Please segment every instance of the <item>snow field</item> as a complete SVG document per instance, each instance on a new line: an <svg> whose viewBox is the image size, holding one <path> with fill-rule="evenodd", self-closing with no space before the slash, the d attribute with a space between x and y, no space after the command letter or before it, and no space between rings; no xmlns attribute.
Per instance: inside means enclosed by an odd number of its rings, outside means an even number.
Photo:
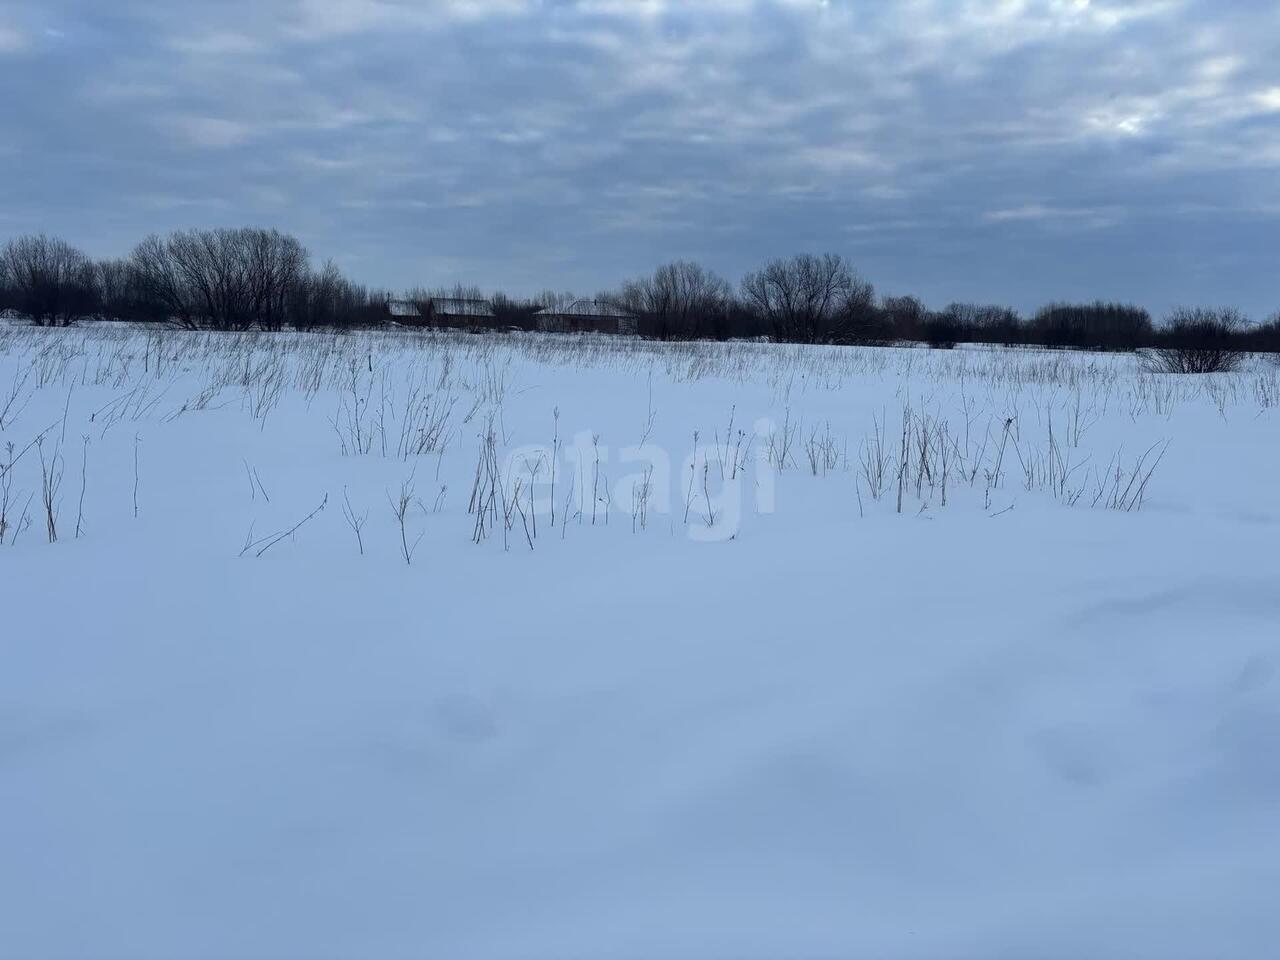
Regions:
<svg viewBox="0 0 1280 960"><path fill-rule="evenodd" d="M1265 955L1280 932L1270 901L1280 875L1280 736L1277 370L1260 362L1239 374L1187 379L1144 373L1133 357L1029 351L653 344L623 339L384 332L345 336L159 333L107 326L51 332L0 327L0 442L5 522L0 575L0 957L1208 957Z"/></svg>

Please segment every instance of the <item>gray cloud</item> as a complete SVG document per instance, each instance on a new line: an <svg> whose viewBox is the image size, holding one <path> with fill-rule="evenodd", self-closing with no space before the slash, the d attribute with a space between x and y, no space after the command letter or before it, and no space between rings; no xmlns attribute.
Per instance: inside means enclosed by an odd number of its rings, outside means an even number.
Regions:
<svg viewBox="0 0 1280 960"><path fill-rule="evenodd" d="M396 287L466 281L523 292L550 285L593 291L673 256L695 257L733 277L768 256L802 250L846 251L883 292L916 292L937 303L956 298L999 300L1024 308L1057 297L1125 297L1162 309L1176 302L1234 302L1260 315L1280 307L1274 263L1280 232L1280 9L1250 0L530 0L173 0L60 0L6 4L0 0L0 130L0 196L4 230L45 229L64 234L99 254L120 253L145 232L192 225L264 223L291 230L364 280Z"/></svg>

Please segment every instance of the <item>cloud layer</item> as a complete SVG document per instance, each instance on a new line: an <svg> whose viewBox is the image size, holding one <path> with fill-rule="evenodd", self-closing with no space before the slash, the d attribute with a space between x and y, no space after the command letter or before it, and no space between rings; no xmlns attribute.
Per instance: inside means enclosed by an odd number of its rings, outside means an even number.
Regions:
<svg viewBox="0 0 1280 960"><path fill-rule="evenodd" d="M38 228L62 233L98 254L120 253L145 232L189 225L266 224L288 229L365 281L397 287L467 281L524 292L550 285L592 291L676 256L698 258L733 278L767 256L803 250L846 252L884 293L915 292L938 304L951 299L996 300L1024 308L1058 297L1122 297L1161 309L1178 302L1235 303L1259 315L1280 308L1280 6L1249 0L358 0L54 0L0 3L0 235Z"/></svg>

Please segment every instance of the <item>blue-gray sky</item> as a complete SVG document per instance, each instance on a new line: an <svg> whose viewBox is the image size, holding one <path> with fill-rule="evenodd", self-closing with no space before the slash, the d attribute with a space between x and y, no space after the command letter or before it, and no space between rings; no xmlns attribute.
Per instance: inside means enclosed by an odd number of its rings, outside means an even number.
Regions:
<svg viewBox="0 0 1280 960"><path fill-rule="evenodd" d="M593 292L676 257L698 259L734 280L766 257L801 251L845 253L882 293L916 293L937 306L954 299L1003 302L1025 310L1050 299L1100 297L1140 301L1158 312L1178 303L1236 304L1259 317L1280 308L1280 3L1252 0L70 0L0 0L0 236L39 229L66 236L96 255L123 253L145 233L186 226L269 225L297 233L318 258L331 256L359 281L395 288L465 282L522 294L547 287Z"/></svg>

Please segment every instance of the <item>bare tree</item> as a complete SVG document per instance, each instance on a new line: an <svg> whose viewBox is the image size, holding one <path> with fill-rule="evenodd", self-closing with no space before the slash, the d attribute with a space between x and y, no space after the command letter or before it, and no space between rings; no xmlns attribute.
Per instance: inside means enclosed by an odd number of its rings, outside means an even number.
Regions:
<svg viewBox="0 0 1280 960"><path fill-rule="evenodd" d="M290 318L292 301L310 272L306 250L297 239L275 230L233 229L178 231L163 238L151 235L134 249L131 259L134 279L140 291L157 309L184 326L236 330L256 325L268 330L279 330ZM325 281L336 289L336 279L326 267Z"/></svg>
<svg viewBox="0 0 1280 960"><path fill-rule="evenodd" d="M98 261L94 266L99 297L98 304L101 316L105 319L127 319L132 311L133 290L130 277L132 272L129 261L120 259Z"/></svg>
<svg viewBox="0 0 1280 960"><path fill-rule="evenodd" d="M928 312L923 302L912 296L885 297L882 303L882 312L886 325L893 336L905 340L919 340L923 335L923 329L927 318Z"/></svg>
<svg viewBox="0 0 1280 960"><path fill-rule="evenodd" d="M249 266L238 247L236 231L226 230L177 232L171 235L167 243L167 248L197 312L203 319L204 324L215 329L233 330L248 327L250 320Z"/></svg>
<svg viewBox="0 0 1280 960"><path fill-rule="evenodd" d="M235 240L240 258L244 261L245 281L249 300L248 309L249 317L263 329L277 330L283 327L288 315L288 298L308 271L308 258L306 250L297 239L274 230L237 230Z"/></svg>
<svg viewBox="0 0 1280 960"><path fill-rule="evenodd" d="M98 261L94 266L97 286L98 304L97 313L103 319L139 321L164 321L172 315L166 306L151 295L133 258L117 258Z"/></svg>
<svg viewBox="0 0 1280 960"><path fill-rule="evenodd" d="M653 275L630 282L624 287L620 300L623 306L645 318L650 335L665 340L683 340L722 334L732 289L725 280L695 262L677 261L658 268Z"/></svg>
<svg viewBox="0 0 1280 960"><path fill-rule="evenodd" d="M776 337L781 340L803 342L828 342L848 338L874 309L874 289L857 275L843 257L832 253L820 256L804 255L772 261L759 271L747 275L742 282L743 298L770 323Z"/></svg>
<svg viewBox="0 0 1280 960"><path fill-rule="evenodd" d="M60 239L40 234L19 237L9 241L0 251L0 273L10 290L17 310L41 326L65 326L94 313L97 307L96 280L93 264L83 252Z"/></svg>
<svg viewBox="0 0 1280 960"><path fill-rule="evenodd" d="M357 321L362 312L369 308L370 300L367 292L344 278L336 264L329 260L319 272L305 272L293 283L288 302L290 321L295 328L307 330L321 327L336 328L349 326Z"/></svg>
<svg viewBox="0 0 1280 960"><path fill-rule="evenodd" d="M194 328L198 325L196 308L191 293L180 272L177 261L171 254L169 243L158 235L151 234L135 247L130 258L130 263L142 297L159 318L170 319L185 327Z"/></svg>

